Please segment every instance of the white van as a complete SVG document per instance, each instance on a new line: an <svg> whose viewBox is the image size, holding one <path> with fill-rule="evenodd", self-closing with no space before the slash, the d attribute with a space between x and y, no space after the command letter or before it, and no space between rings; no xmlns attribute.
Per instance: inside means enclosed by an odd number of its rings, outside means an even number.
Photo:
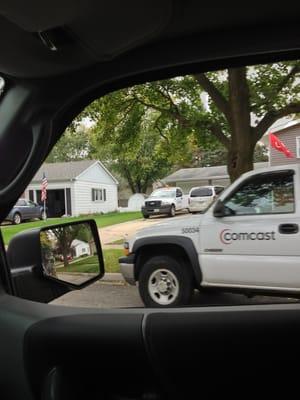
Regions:
<svg viewBox="0 0 300 400"><path fill-rule="evenodd" d="M199 187L194 187L190 190L188 200L188 206L189 212L200 212L205 210L217 197L225 188L222 186L201 186Z"/></svg>

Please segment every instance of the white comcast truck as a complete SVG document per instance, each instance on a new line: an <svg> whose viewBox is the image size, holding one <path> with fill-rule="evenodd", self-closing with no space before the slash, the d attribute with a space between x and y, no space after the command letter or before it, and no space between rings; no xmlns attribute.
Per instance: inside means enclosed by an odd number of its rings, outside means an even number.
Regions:
<svg viewBox="0 0 300 400"><path fill-rule="evenodd" d="M300 295L300 166L295 165L273 167L249 172L242 176L222 193L219 198L204 214L180 217L174 220L141 230L124 245L127 255L119 260L122 273L127 282L134 284L138 282L140 295L146 306L157 307L167 307L188 304L194 289L209 288L241 292L249 295L261 293Z"/></svg>

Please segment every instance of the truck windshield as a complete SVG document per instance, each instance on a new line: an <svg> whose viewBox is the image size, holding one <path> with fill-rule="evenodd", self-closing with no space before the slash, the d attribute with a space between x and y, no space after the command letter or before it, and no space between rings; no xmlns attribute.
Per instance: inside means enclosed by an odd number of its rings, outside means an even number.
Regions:
<svg viewBox="0 0 300 400"><path fill-rule="evenodd" d="M176 197L176 191L174 190L157 190L151 193L150 197L161 198L172 198Z"/></svg>
<svg viewBox="0 0 300 400"><path fill-rule="evenodd" d="M204 188L198 188L194 190L191 192L190 197L208 197L213 195L212 190L211 188L207 188L203 187Z"/></svg>

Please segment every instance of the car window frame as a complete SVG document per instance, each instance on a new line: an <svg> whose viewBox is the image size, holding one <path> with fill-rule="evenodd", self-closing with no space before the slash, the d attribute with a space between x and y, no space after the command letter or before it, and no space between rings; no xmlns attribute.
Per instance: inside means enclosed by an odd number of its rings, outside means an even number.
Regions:
<svg viewBox="0 0 300 400"><path fill-rule="evenodd" d="M248 216L246 217L253 216L261 216L284 215L292 215L296 214L296 200L295 202L296 197L295 176L295 171L291 169L288 169L284 170L280 170L270 171L263 173L258 173L254 175L251 175L248 179L244 180L230 193L223 199L222 198L222 202L226 208L226 201L230 198L234 196L240 189L253 179L254 179L258 176L278 175L279 173L287 175L290 174L293 178L293 190L294 204L293 202L294 208L292 212L289 211L287 212L280 211L282 212L262 213L250 213L236 214L226 215L226 218L239 217Z"/></svg>

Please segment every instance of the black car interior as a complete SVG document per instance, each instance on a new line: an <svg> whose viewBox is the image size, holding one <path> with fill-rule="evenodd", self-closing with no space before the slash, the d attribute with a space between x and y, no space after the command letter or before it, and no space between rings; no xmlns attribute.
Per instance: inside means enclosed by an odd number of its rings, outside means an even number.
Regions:
<svg viewBox="0 0 300 400"><path fill-rule="evenodd" d="M0 98L0 220L4 219L73 118L94 99L117 89L144 82L188 73L215 70L222 68L300 58L299 18L300 5L285 3L260 4L259 8L252 3L239 4L205 5L201 2L172 0L145 2L138 1L54 0L50 2L1 0L0 5L0 74L6 83ZM21 299L10 275L4 242L0 242L0 398L4 400L121 399L142 399L243 398L247 396L254 398L291 397L298 390L298 373L300 322L300 304L216 307L198 307L167 310L147 309L123 309L105 310L58 306L42 304L37 295L33 301ZM57 296L64 291L56 287Z"/></svg>

